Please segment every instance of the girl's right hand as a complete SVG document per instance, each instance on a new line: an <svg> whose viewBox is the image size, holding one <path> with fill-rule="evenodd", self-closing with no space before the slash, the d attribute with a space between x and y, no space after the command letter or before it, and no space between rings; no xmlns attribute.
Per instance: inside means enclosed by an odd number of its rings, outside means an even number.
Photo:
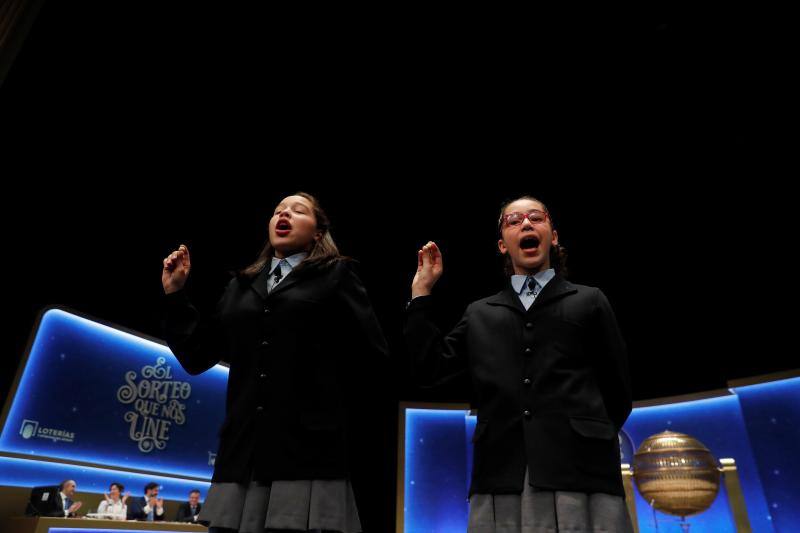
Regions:
<svg viewBox="0 0 800 533"><path fill-rule="evenodd" d="M430 241L418 251L418 267L412 283L412 297L430 295L433 287L443 273L443 268L442 255L437 245L434 242Z"/></svg>
<svg viewBox="0 0 800 533"><path fill-rule="evenodd" d="M163 260L162 283L165 293L168 294L182 289L185 284L191 268L189 250L185 245L181 244L178 250L173 252Z"/></svg>

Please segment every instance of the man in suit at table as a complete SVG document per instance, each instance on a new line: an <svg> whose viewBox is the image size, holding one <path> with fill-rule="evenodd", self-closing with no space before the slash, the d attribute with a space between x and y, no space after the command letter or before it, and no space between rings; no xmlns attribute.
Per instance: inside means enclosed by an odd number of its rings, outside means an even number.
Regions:
<svg viewBox="0 0 800 533"><path fill-rule="evenodd" d="M129 501L127 508L127 520L152 521L164 521L165 517L163 499L158 498L159 486L156 482L149 482L144 489L144 497L135 498Z"/></svg>
<svg viewBox="0 0 800 533"><path fill-rule="evenodd" d="M203 523L202 521L198 521L198 516L201 510L202 506L199 502L200 496L200 491L194 488L189 494L189 498L187 502L182 503L179 507L177 512L176 521L178 522L199 523Z"/></svg>
<svg viewBox="0 0 800 533"><path fill-rule="evenodd" d="M42 505L41 516L60 517L77 517L77 510L81 507L82 503L73 501L76 489L76 482L73 480L64 480L58 487L58 492Z"/></svg>

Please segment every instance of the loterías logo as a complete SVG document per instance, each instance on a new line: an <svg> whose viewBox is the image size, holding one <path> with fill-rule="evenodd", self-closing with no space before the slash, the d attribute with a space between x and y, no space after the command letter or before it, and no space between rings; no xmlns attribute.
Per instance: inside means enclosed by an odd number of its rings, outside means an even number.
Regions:
<svg viewBox="0 0 800 533"><path fill-rule="evenodd" d="M50 440L54 442L60 442L73 443L75 439L75 433L66 430L44 427L40 426L39 422L35 420L23 419L19 433L24 439L39 438Z"/></svg>
<svg viewBox="0 0 800 533"><path fill-rule="evenodd" d="M20 430L20 434L23 438L28 439L36 435L39 425L38 421L36 421L25 419L22 423Z"/></svg>
<svg viewBox="0 0 800 533"><path fill-rule="evenodd" d="M165 365L165 358L158 357L154 366L144 366L141 370L141 380L135 371L130 371L125 374L125 384L117 389L117 398L121 403L132 406L133 410L125 412L124 419L130 424L129 437L137 443L140 451L148 453L156 449L161 450L166 449L171 424L183 425L185 421L186 400L191 396L191 383L172 379L171 367Z"/></svg>

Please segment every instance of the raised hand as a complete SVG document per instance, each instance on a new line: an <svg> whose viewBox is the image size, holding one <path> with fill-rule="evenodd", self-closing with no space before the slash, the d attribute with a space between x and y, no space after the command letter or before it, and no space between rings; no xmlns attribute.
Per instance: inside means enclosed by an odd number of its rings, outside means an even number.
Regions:
<svg viewBox="0 0 800 533"><path fill-rule="evenodd" d="M434 242L430 241L418 251L418 267L412 283L412 297L427 295L431 293L433 287L443 273L443 268L442 253Z"/></svg>
<svg viewBox="0 0 800 533"><path fill-rule="evenodd" d="M185 245L181 244L178 249L174 251L163 260L162 279L162 284L166 294L182 289L190 272L191 266L189 251Z"/></svg>

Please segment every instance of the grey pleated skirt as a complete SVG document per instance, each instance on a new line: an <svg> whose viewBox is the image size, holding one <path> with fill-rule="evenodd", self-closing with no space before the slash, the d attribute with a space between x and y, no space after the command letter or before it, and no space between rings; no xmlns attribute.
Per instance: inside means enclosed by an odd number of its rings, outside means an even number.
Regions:
<svg viewBox="0 0 800 533"><path fill-rule="evenodd" d="M247 485L236 483L220 483L212 482L198 519L210 522L210 527L234 529L241 533L264 533L265 529L291 530L304 531L321 529L346 533L358 533L362 531L350 480L337 479L333 480L301 480L273 481L270 485L252 481Z"/></svg>
<svg viewBox="0 0 800 533"><path fill-rule="evenodd" d="M473 494L469 500L469 508L468 533L554 533L558 532L619 533L633 533L633 528L624 499L620 496L601 493L590 493L556 491L533 489L529 484L529 475L526 467L524 486L522 494L499 495L485 494Z"/></svg>

